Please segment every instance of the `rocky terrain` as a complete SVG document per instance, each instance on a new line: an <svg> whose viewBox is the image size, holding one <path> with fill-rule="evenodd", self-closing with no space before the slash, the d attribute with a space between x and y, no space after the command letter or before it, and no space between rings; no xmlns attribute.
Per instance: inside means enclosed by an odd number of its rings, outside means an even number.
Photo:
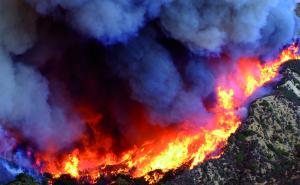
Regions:
<svg viewBox="0 0 300 185"><path fill-rule="evenodd" d="M251 105L249 111L249 115L237 132L229 138L229 143L222 157L216 160L210 160L206 162L190 172L184 172L180 175L176 176L175 179L166 182L166 184L175 184L179 185L192 184L269 184L300 184L300 65L299 61L292 61L283 68L282 73L283 77L280 83L276 86L273 94L266 96L255 101Z"/></svg>
<svg viewBox="0 0 300 185"><path fill-rule="evenodd" d="M282 79L274 86L274 90L272 94L258 99L251 104L248 117L244 120L242 125L235 134L230 137L229 142L221 158L207 161L191 171L184 169L169 173L159 184L162 185L191 185L206 184L210 185L225 184L245 184L243 185L252 184L300 184L300 61L292 61L285 65L281 71ZM34 181L35 180L25 175L21 175L15 180L7 185L36 185L41 184ZM145 181L132 180L127 177L120 176L116 178L115 184L125 185L128 184L145 184ZM76 184L75 182L65 177L54 183L58 185ZM102 180L99 184L105 184Z"/></svg>

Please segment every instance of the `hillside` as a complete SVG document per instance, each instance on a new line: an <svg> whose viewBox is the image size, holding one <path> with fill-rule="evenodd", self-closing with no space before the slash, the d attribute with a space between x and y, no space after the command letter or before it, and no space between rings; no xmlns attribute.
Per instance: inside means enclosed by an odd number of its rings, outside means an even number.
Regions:
<svg viewBox="0 0 300 185"><path fill-rule="evenodd" d="M236 133L230 137L229 142L221 158L207 161L190 171L185 169L168 174L159 184L174 185L220 184L300 184L300 61L292 61L284 66L281 72L282 78L280 82L275 86L272 94L258 99L251 104L248 117L244 120L242 125ZM132 180L123 175L115 178L114 184L126 185L127 184L145 184L145 181ZM39 183L33 181L31 177L21 176L16 180L6 185L17 185L21 184L36 185ZM65 177L55 183L60 185L77 184L73 181ZM99 184L106 184L102 180Z"/></svg>
<svg viewBox="0 0 300 185"><path fill-rule="evenodd" d="M187 171L177 176L172 180L165 184L175 184L179 185L190 184L267 184L300 184L300 93L300 65L299 61L293 61L286 65L282 72L283 77L280 83L275 89L273 94L259 99L252 103L249 110L249 115L237 132L229 138L229 144L226 148L223 156L216 160L211 160L206 162L190 172Z"/></svg>

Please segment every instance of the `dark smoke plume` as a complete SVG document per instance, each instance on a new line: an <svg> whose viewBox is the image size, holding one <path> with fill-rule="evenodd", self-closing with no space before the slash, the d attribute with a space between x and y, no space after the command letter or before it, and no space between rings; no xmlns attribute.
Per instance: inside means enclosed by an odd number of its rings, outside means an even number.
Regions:
<svg viewBox="0 0 300 185"><path fill-rule="evenodd" d="M27 148L36 151L55 154L59 151L68 150L76 144L80 146L82 133L92 133L96 130L86 123L90 117L85 110L101 115L104 121L95 128L106 134L100 137L90 134L90 141L96 138L101 140L107 137L113 138L110 145L101 147L98 151L112 150L117 153L147 136L147 129L153 129L156 125L167 127L187 121L196 124L206 124L211 116L208 110L215 100L214 94L215 82L219 75L225 73L233 67L237 56L250 56L263 57L278 52L281 46L292 39L297 31L297 19L293 11L296 3L292 0L120 0L0 0L0 157L13 160L21 165L27 166L15 157L31 158L27 156L19 155L18 151ZM142 120L147 126L143 127L138 124Z"/></svg>

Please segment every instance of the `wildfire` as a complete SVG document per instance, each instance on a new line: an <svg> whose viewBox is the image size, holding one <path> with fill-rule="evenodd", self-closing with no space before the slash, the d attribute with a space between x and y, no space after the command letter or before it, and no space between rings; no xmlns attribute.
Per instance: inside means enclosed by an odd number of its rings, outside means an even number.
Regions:
<svg viewBox="0 0 300 185"><path fill-rule="evenodd" d="M299 48L294 44L293 44L286 49L282 51L278 58L273 61L268 62L264 65L261 65L259 60L257 59L241 59L240 64L240 68L243 68L243 73L247 76L241 76L245 78L245 83L243 83L247 86L243 88L246 96L250 96L256 89L264 85L265 83L270 81L276 77L278 73L278 71L281 65L289 60L294 59L298 59L300 58L298 54L297 55ZM240 86L244 86L241 83Z"/></svg>
<svg viewBox="0 0 300 185"><path fill-rule="evenodd" d="M70 155L69 157L69 161L66 162L64 169L67 174L69 174L74 177L79 177L79 173L78 166L79 160L77 156L74 156Z"/></svg>
<svg viewBox="0 0 300 185"><path fill-rule="evenodd" d="M105 156L94 156L92 152L76 150L66 158L62 170L46 167L42 171L48 171L56 174L67 173L78 179L82 172L88 170L85 164L90 161L96 169L97 173L88 173L94 180L100 175L122 173L128 174L134 177L139 177L143 176L149 183L155 183L161 179L164 175L157 173L151 176L147 174L154 170L159 170L163 173L173 169L176 169L183 165L187 165L191 168L209 158L218 158L222 153L222 149L227 143L227 141L231 134L235 132L241 123L240 118L237 111L257 89L273 79L277 76L280 66L287 61L293 59L299 59L297 44L292 44L291 46L282 51L278 58L272 61L269 61L262 65L258 59L252 58L242 58L237 64L237 68L233 72L221 77L216 88L217 103L212 112L214 119L212 120L213 128L205 126L198 128L194 128L187 123L179 130L167 132L169 134L164 134L155 140L145 142L142 146L131 149L118 156L110 152ZM111 168L108 173L108 166L115 166L115 168Z"/></svg>
<svg viewBox="0 0 300 185"><path fill-rule="evenodd" d="M226 110L227 109L233 109L234 105L233 98L234 94L234 90L232 89L227 89L229 90L223 89L223 88L219 86L217 90L218 90L218 99L220 104L218 105L222 108Z"/></svg>

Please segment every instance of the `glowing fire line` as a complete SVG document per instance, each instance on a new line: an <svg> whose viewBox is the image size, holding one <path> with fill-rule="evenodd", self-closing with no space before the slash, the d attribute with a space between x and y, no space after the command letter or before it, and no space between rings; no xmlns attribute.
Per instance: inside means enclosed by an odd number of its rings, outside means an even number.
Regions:
<svg viewBox="0 0 300 185"><path fill-rule="evenodd" d="M159 169L164 172L177 168L188 163L191 169L208 158L216 158L220 156L221 152L212 155L216 150L221 148L227 144L227 140L231 134L235 132L241 123L240 119L236 112L238 107L242 106L250 95L254 93L256 89L262 86L276 77L278 73L280 66L287 61L293 59L299 59L297 44L293 44L281 52L280 56L275 60L262 65L259 60L248 58L239 60L238 67L239 78L238 79L230 74L224 78L230 80L230 84L222 82L216 89L217 97L217 104L213 112L215 115L216 128L212 129L202 128L192 133L184 131L175 135L168 136L160 138L159 142L150 142L145 144L139 148L135 148L125 153L119 159L112 154L105 157L98 165L105 167L109 165L119 165L124 166L111 173L126 173L138 178L142 176L150 183L154 183L158 181L162 178L162 174L155 174L152 176L146 175L151 171ZM69 155L65 160L64 166L63 170L55 170L47 168L43 170L59 175L63 173L69 174L75 177L80 177L81 167L81 156L78 150L77 153ZM93 180L101 175L101 168L96 168L97 172L89 173ZM132 167L136 170L131 171Z"/></svg>

